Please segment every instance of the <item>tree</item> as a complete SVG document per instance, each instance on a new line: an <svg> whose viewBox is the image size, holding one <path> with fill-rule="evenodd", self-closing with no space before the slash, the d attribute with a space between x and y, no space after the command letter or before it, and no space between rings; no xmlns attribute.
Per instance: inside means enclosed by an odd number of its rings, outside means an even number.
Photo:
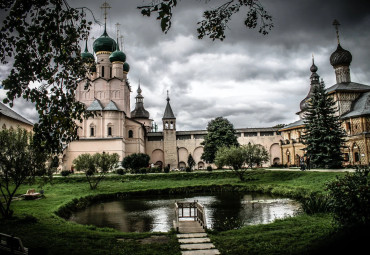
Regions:
<svg viewBox="0 0 370 255"><path fill-rule="evenodd" d="M104 153L96 153L93 155L87 153L80 155L72 161L74 165L76 170L85 172L85 174L91 189L93 190L97 188L98 184L104 179L106 173L110 170L117 164L120 156L116 153L111 154L103 152Z"/></svg>
<svg viewBox="0 0 370 255"><path fill-rule="evenodd" d="M218 39L222 40L225 39L225 30L229 21L230 21L232 16L240 11L245 11L246 17L244 21L245 26L250 29L254 29L259 25L259 33L266 35L273 28L272 18L258 0L224 0L219 6L211 10L204 11L203 16L203 20L197 23L199 26L197 29L199 40L206 36L214 40ZM142 15L150 17L152 13L158 13L157 20L160 20L161 29L165 33L167 33L171 27L172 11L178 4L178 0L160 0L158 1L154 1L149 5L144 5L137 8L141 10ZM210 0L204 0L205 3L210 2Z"/></svg>
<svg viewBox="0 0 370 255"><path fill-rule="evenodd" d="M62 143L67 143L77 138L78 127L75 120L82 121L82 115L88 116L83 104L75 100L75 92L78 81L85 78L88 66L82 61L79 43L87 38L91 23L86 21L84 9L76 9L69 6L66 0L8 0L0 2L0 7L5 16L0 32L0 56L1 64L12 63L12 68L7 78L1 82L7 93L7 98L2 101L12 106L15 99L21 97L34 103L39 116L39 122L34 125L34 143L44 143L44 148L53 153L62 152Z"/></svg>
<svg viewBox="0 0 370 255"><path fill-rule="evenodd" d="M252 168L255 166L257 167L262 165L264 163L269 161L269 154L264 146L257 144L248 143L248 144L243 146L245 151L246 157L245 165L246 164L248 168Z"/></svg>
<svg viewBox="0 0 370 255"><path fill-rule="evenodd" d="M193 168L195 164L195 162L191 154L189 154L187 162L188 162L188 166L190 169L194 169Z"/></svg>
<svg viewBox="0 0 370 255"><path fill-rule="evenodd" d="M145 168L149 166L149 163L150 159L149 155L142 153L135 153L128 156L126 156L122 162L122 166L126 169L138 170L141 168Z"/></svg>
<svg viewBox="0 0 370 255"><path fill-rule="evenodd" d="M265 162L269 161L269 155L266 149L262 145L258 144L254 144L248 143L248 145L243 145L239 147L234 146L228 147L220 147L216 154L215 161L216 165L220 167L225 166L231 166L236 175L238 176L241 181L245 181L244 175L248 168L253 168L254 165L258 166ZM242 168L246 164L247 168Z"/></svg>
<svg viewBox="0 0 370 255"><path fill-rule="evenodd" d="M344 140L345 134L343 130L338 116L336 116L335 104L332 98L326 92L323 81L321 83L314 87L313 93L311 97L306 116L304 121L306 130L305 134L302 136L303 142L306 146L305 150L306 156L310 159L310 163L313 167L320 168L341 168L343 159L341 149L344 145Z"/></svg>
<svg viewBox="0 0 370 255"><path fill-rule="evenodd" d="M0 206L0 212L3 218L7 218L12 216L13 212L10 208L11 203L14 196L20 185L27 183L33 183L35 180L35 176L44 175L48 173L45 163L47 159L48 155L37 146L35 144L32 135L23 129L12 130L14 129L5 129L0 132L0 189L1 193Z"/></svg>
<svg viewBox="0 0 370 255"><path fill-rule="evenodd" d="M217 150L221 147L239 146L233 125L225 118L221 117L217 117L216 119L210 121L207 126L207 133L201 145L204 145L204 151L201 157L204 160L209 163L213 163L214 161Z"/></svg>

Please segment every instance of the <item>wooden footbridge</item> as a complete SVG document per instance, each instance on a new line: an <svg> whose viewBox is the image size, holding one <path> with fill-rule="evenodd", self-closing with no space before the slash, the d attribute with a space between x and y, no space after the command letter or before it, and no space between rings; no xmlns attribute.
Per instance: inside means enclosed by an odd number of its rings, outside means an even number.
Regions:
<svg viewBox="0 0 370 255"><path fill-rule="evenodd" d="M177 234L178 240L180 244L181 251L183 255L217 254L221 254L215 247L207 236L205 232L207 228L206 219L206 215L205 211L204 206L197 201L192 202L175 202L175 212L176 218L173 223L176 230L179 234Z"/></svg>

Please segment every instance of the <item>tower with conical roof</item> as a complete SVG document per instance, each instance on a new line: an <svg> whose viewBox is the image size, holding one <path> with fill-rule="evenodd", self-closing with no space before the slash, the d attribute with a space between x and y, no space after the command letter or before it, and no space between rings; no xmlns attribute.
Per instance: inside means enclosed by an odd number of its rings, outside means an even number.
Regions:
<svg viewBox="0 0 370 255"><path fill-rule="evenodd" d="M176 141L176 118L172 110L170 103L170 99L167 90L167 102L164 114L162 119L163 125L163 133L164 165L170 167L170 169L177 168L178 166L177 144Z"/></svg>

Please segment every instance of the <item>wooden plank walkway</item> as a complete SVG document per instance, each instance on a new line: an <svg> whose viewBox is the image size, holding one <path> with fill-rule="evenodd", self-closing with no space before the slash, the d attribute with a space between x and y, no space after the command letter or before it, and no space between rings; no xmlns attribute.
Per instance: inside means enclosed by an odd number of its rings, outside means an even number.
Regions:
<svg viewBox="0 0 370 255"><path fill-rule="evenodd" d="M204 229L198 221L179 221L178 224L179 233L204 233L205 231Z"/></svg>
<svg viewBox="0 0 370 255"><path fill-rule="evenodd" d="M206 226L206 216L204 206L196 201L192 202L175 202L175 209L176 219L173 223L175 228L178 232L177 236L181 251L182 255L216 255L221 253L215 247L205 232Z"/></svg>

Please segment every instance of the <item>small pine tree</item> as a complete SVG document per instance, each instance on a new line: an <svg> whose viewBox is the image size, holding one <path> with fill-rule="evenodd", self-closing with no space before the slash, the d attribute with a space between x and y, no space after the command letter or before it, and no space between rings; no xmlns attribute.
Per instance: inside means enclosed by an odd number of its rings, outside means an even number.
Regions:
<svg viewBox="0 0 370 255"><path fill-rule="evenodd" d="M190 169L191 170L192 170L195 164L195 162L191 154L189 154L187 162L188 162L188 166Z"/></svg>
<svg viewBox="0 0 370 255"><path fill-rule="evenodd" d="M307 111L306 117L304 121L306 129L306 132L303 136L303 142L306 146L305 151L310 160L310 164L314 167L319 168L341 168L343 159L341 149L344 144L344 138L345 134L343 130L338 116L336 115L335 102L326 92L323 81L314 88Z"/></svg>

